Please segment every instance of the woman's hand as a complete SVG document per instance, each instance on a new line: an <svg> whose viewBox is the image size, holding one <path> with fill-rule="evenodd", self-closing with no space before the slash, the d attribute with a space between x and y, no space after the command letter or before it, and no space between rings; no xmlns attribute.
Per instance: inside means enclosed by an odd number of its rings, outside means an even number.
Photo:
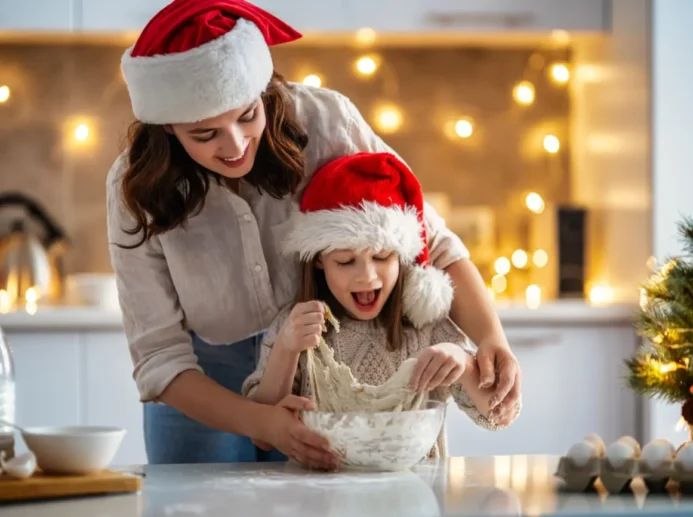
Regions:
<svg viewBox="0 0 693 517"><path fill-rule="evenodd" d="M292 310L282 327L275 343L275 349L278 345L282 350L297 354L317 346L324 327L325 318L324 313L324 306L319 300L297 304Z"/></svg>
<svg viewBox="0 0 693 517"><path fill-rule="evenodd" d="M470 356L460 347L452 343L442 343L427 348L418 354L416 363L410 383L412 389L422 392L432 390L440 386L447 387L458 381L466 369Z"/></svg>
<svg viewBox="0 0 693 517"><path fill-rule="evenodd" d="M255 445L265 450L276 449L288 457L307 467L325 470L335 470L339 468L340 463L337 457L331 450L329 442L326 438L308 429L301 421L299 411L304 410L316 410L314 402L304 397L289 395L276 405L271 407L271 413L266 425L267 437L260 440L252 440Z"/></svg>
<svg viewBox="0 0 693 517"><path fill-rule="evenodd" d="M489 339L479 342L476 358L480 373L480 388L493 389L494 393L490 402L490 406L493 412L499 415L502 423L514 413L521 403L521 370L518 362L507 343L504 339Z"/></svg>

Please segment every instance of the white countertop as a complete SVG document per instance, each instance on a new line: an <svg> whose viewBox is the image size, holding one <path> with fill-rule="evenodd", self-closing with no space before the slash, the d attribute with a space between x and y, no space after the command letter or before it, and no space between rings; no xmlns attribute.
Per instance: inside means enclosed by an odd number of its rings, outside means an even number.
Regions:
<svg viewBox="0 0 693 517"><path fill-rule="evenodd" d="M497 304L497 309L503 324L524 325L608 324L621 323L628 323L632 321L637 307L633 305L619 304L604 306L593 306L583 301L549 301L534 309L518 304ZM35 313L29 313L23 310L19 310L7 313L0 313L0 327L6 331L37 330L122 330L122 315L119 310L96 307L66 306L46 307L39 306Z"/></svg>
<svg viewBox="0 0 693 517"><path fill-rule="evenodd" d="M507 456L480 458L451 458L446 462L419 465L410 471L394 473L328 473L309 472L291 464L268 464L160 465L135 468L145 474L142 493L4 506L0 513L5 517L169 517L289 516L308 517L380 517L483 516L498 515L535 517L542 516L581 517L585 516L642 517L668 517L693 515L693 496L663 495L648 494L641 480L637 479L632 483L632 492L616 495L608 495L599 484L597 493L566 493L553 475L558 458L550 456Z"/></svg>

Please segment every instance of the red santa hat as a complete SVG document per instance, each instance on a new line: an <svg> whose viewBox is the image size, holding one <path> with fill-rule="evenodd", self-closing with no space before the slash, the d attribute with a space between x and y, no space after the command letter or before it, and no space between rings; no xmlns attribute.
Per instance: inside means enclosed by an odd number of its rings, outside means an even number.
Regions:
<svg viewBox="0 0 693 517"><path fill-rule="evenodd" d="M195 122L218 115L247 104L258 98L268 85L274 71L269 46L294 41L302 35L271 14L243 0L174 0L155 15L143 30L135 45L125 51L121 63L135 116L143 122L158 124Z"/></svg>
<svg viewBox="0 0 693 517"><path fill-rule="evenodd" d="M284 242L283 250L290 254L297 253L303 261L310 261L320 253L340 249L371 250L375 252L390 250L397 252L404 269L403 313L417 328L436 321L448 315L453 297L453 288L448 274L430 266L426 230L423 218L423 194L418 180L403 162L390 153L360 153L331 161L316 172L303 193L299 210L292 215L293 225Z"/></svg>

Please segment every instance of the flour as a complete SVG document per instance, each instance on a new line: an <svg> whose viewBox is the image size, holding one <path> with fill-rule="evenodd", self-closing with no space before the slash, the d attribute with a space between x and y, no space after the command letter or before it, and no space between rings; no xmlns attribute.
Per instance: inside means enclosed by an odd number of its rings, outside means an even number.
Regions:
<svg viewBox="0 0 693 517"><path fill-rule="evenodd" d="M383 384L378 386L359 383L348 366L335 361L334 352L321 337L317 350L309 350L307 354L307 366L311 388L319 412L339 413L363 411L371 413L382 412L399 412L423 409L429 397L423 393L418 393L410 388L409 385L416 363L415 357L405 360L394 375ZM339 333L339 323L325 304L326 319Z"/></svg>

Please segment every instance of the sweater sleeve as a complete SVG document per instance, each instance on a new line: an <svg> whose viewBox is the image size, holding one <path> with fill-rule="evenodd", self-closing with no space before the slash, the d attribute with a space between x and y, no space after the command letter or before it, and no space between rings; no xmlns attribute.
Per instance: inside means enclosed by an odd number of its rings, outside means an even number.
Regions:
<svg viewBox="0 0 693 517"><path fill-rule="evenodd" d="M133 236L124 231L134 227L135 221L123 205L121 193L122 174L127 160L122 156L117 159L108 175L107 184L107 227L110 256L116 279L119 301L122 312L125 332L134 369L133 375L142 402L155 401L175 377L186 370L202 371L197 362L190 335L184 327L184 316L158 236L153 237L137 248L127 250L117 245L132 244L140 236Z"/></svg>
<svg viewBox="0 0 693 517"><path fill-rule="evenodd" d="M432 265L438 269L444 269L459 260L469 258L468 250L459 237L447 228L444 220L429 203L424 202L424 221L426 228L428 240L429 254ZM376 134L350 99L341 95L347 120L347 144L349 148L345 149L343 154L353 154L359 152L385 152L393 154L400 159L403 159Z"/></svg>
<svg viewBox="0 0 693 517"><path fill-rule="evenodd" d="M247 397L251 397L254 393L263 377L267 364L275 342L283 325L290 313L294 305L289 305L282 309L271 323L262 341L260 355L255 371L244 381L242 388L242 394ZM293 383L292 394L299 394L301 385L301 369L299 365L297 368L295 377Z"/></svg>
<svg viewBox="0 0 693 517"><path fill-rule="evenodd" d="M472 401L469 395L463 388L459 382L448 388L437 388L437 399L446 400L452 397L459 409L466 413L471 420L476 424L488 430L498 430L504 427L494 424L480 413ZM446 318L436 324L432 332L430 345L445 343L452 343L457 344L475 359L477 348L455 324L450 318Z"/></svg>

